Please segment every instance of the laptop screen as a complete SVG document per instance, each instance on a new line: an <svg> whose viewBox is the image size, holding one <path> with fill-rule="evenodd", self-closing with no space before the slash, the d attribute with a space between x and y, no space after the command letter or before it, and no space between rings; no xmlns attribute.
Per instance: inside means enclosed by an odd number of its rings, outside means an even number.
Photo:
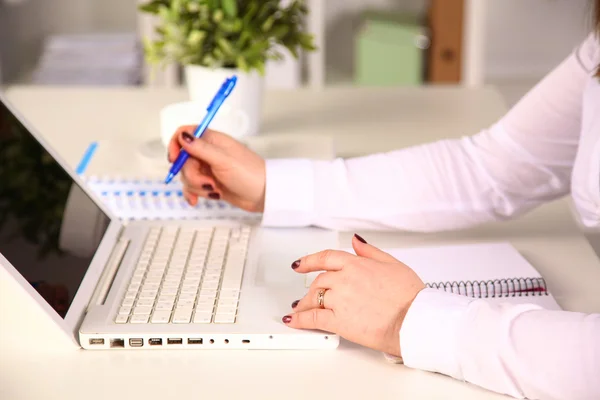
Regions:
<svg viewBox="0 0 600 400"><path fill-rule="evenodd" d="M109 224L109 218L81 189L61 166L17 119L0 100L0 252L64 319L101 240Z"/></svg>

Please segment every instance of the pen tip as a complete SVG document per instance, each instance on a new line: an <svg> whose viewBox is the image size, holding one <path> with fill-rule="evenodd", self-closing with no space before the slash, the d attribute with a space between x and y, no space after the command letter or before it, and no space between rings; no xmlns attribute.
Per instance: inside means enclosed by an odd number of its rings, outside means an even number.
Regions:
<svg viewBox="0 0 600 400"><path fill-rule="evenodd" d="M165 180L165 184L167 184L171 182L174 177L174 174L173 173L169 173Z"/></svg>

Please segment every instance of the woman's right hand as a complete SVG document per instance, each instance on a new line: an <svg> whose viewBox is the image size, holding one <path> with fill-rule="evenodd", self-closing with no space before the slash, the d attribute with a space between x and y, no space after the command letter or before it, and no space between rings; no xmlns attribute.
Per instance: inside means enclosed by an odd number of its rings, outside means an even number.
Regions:
<svg viewBox="0 0 600 400"><path fill-rule="evenodd" d="M250 212L262 212L264 208L266 174L265 169L265 161L258 155L238 141L220 132L207 129L200 139L193 137L195 126L181 126L171 139L168 149L168 158L170 163L174 162L182 148L186 150L190 156L180 172L182 182L184 186L183 193L189 204L196 205L199 197L224 200L235 206Z"/></svg>

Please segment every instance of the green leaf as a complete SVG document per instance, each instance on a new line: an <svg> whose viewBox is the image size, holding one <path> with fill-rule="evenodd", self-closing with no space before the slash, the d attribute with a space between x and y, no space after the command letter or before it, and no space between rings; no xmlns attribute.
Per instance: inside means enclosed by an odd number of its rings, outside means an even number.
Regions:
<svg viewBox="0 0 600 400"><path fill-rule="evenodd" d="M224 16L224 14L222 10L221 9L217 9L213 14L213 21L218 24L219 23L223 20Z"/></svg>
<svg viewBox="0 0 600 400"><path fill-rule="evenodd" d="M168 0L153 0L146 3L142 4L138 6L138 10L145 12L154 14L158 13L159 7L162 5L166 6L167 4L168 6Z"/></svg>
<svg viewBox="0 0 600 400"><path fill-rule="evenodd" d="M313 35L305 33L300 33L298 39L299 42L302 47L308 50L312 50L316 49L313 42Z"/></svg>
<svg viewBox="0 0 600 400"><path fill-rule="evenodd" d="M247 62L245 58L241 55L237 57L236 62L238 68L245 72L249 72L249 67Z"/></svg>
<svg viewBox="0 0 600 400"><path fill-rule="evenodd" d="M284 37L290 30L289 26L287 25L278 25L274 27L270 33L271 35L277 39L280 39Z"/></svg>
<svg viewBox="0 0 600 400"><path fill-rule="evenodd" d="M222 6L224 11L227 16L233 18L237 17L238 10L236 0L222 0Z"/></svg>
<svg viewBox="0 0 600 400"><path fill-rule="evenodd" d="M220 49L222 50L224 54L229 56L233 54L233 49L231 45L227 40L223 38L219 38L217 41L217 43Z"/></svg>
<svg viewBox="0 0 600 400"><path fill-rule="evenodd" d="M204 31L194 30L189 34L187 42L190 46L197 47L202 43L206 36L206 32Z"/></svg>
<svg viewBox="0 0 600 400"><path fill-rule="evenodd" d="M255 68L258 70L259 74L264 76L265 72L265 63L261 61L259 61L255 64Z"/></svg>
<svg viewBox="0 0 600 400"><path fill-rule="evenodd" d="M242 25L241 20L237 19L239 20L231 21L225 20L220 23L220 27L222 28L224 32L229 33L235 33L239 32L242 28Z"/></svg>
<svg viewBox="0 0 600 400"><path fill-rule="evenodd" d="M271 16L267 18L262 25L261 28L262 31L265 32L269 31L273 25L275 21L275 17Z"/></svg>

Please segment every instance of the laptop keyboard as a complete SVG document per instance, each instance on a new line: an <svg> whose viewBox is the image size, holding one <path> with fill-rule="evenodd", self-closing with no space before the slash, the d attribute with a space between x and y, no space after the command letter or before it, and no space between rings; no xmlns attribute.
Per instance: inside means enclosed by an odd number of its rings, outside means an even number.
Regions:
<svg viewBox="0 0 600 400"><path fill-rule="evenodd" d="M241 283L251 228L243 225L238 227L181 227L173 226L152 228L147 237L143 249L116 317L114 323L148 324L184 324L235 323L236 319Z"/></svg>

